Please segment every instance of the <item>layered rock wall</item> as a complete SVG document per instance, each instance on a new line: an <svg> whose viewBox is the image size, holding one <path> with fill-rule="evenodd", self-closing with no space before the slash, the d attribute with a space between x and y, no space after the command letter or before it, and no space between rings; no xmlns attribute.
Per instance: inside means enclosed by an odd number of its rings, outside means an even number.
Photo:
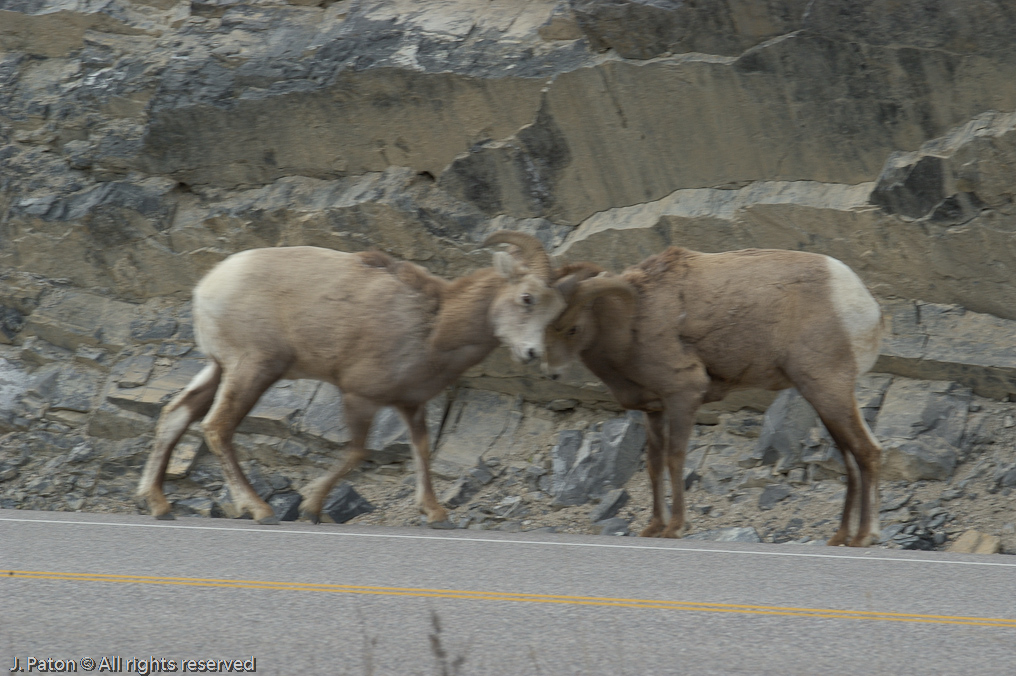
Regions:
<svg viewBox="0 0 1016 676"><path fill-rule="evenodd" d="M265 3L66 3L5 1L0 35L3 123L5 266L103 289L134 302L159 295L185 298L188 287L218 258L239 248L313 241L347 248L378 246L449 273L448 252L474 240L490 219L542 228L569 255L609 255L592 234L615 229L657 230L655 238L618 234L632 251L616 253L608 262L622 266L671 241L713 250L753 244L818 250L842 257L881 293L951 303L1014 318L1010 270L1014 136L1016 49L1008 38L1014 12L1003 2L934 2L935 7L831 2L712 3L572 2L507 3L445 2L422 10L409 3L343 1L322 7ZM404 229L416 230L427 243L402 241Z"/></svg>

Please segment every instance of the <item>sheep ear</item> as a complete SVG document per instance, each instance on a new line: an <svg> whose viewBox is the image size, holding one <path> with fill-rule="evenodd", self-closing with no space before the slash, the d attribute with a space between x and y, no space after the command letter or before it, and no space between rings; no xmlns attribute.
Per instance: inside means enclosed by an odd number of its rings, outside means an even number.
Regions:
<svg viewBox="0 0 1016 676"><path fill-rule="evenodd" d="M600 296L615 294L629 299L634 303L637 297L635 289L627 282L621 278L601 274L583 281L578 284L574 294L568 298L568 306L556 323L560 326L568 326L575 323L579 315L588 304Z"/></svg>
<svg viewBox="0 0 1016 676"><path fill-rule="evenodd" d="M493 253L493 266L499 275L508 279L516 279L528 273L528 268L508 253L501 251Z"/></svg>
<svg viewBox="0 0 1016 676"><path fill-rule="evenodd" d="M580 281L579 275L571 274L564 277L554 284L554 288L566 299L571 297Z"/></svg>

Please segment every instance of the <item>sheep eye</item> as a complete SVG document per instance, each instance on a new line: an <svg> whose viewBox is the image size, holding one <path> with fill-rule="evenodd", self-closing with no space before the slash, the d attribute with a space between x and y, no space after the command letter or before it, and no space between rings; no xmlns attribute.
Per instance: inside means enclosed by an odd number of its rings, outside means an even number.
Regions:
<svg viewBox="0 0 1016 676"><path fill-rule="evenodd" d="M531 305L534 303L534 299L532 295L528 293L523 293L521 296L521 300L524 305Z"/></svg>
<svg viewBox="0 0 1016 676"><path fill-rule="evenodd" d="M568 330L566 335L569 337L574 337L577 333L577 326L573 326Z"/></svg>

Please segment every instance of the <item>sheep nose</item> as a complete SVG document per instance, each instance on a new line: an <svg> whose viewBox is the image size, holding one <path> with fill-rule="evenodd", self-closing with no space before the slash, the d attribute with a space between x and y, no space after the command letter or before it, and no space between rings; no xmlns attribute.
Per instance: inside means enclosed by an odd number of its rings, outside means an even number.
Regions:
<svg viewBox="0 0 1016 676"><path fill-rule="evenodd" d="M549 375L550 379L555 380L553 381L559 380L561 376L560 375L559 373L552 373L550 374Z"/></svg>

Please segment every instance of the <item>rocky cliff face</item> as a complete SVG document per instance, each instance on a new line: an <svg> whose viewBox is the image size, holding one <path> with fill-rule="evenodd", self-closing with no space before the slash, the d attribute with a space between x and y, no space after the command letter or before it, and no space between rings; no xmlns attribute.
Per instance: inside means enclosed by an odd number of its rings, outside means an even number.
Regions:
<svg viewBox="0 0 1016 676"><path fill-rule="evenodd" d="M672 244L711 251L754 246L818 251L838 257L856 270L884 303L892 328L877 371L952 382L1000 402L1016 392L1016 182L1016 9L1001 0L915 2L590 0L293 1L169 0L0 0L0 377L0 430L53 459L89 443L98 457L133 474L160 406L195 368L187 295L198 278L225 255L250 247L311 244L349 250L382 249L451 277L487 263L487 254L472 249L492 229L532 231L564 260L590 259L616 270ZM275 389L248 446L286 452L297 465L344 442L339 425L324 422L340 405L333 391L296 384ZM540 403L565 398L600 406L610 398L583 373L554 385L496 355L467 375L464 385ZM749 395L726 408L772 400ZM94 493L80 490L86 509Z"/></svg>

